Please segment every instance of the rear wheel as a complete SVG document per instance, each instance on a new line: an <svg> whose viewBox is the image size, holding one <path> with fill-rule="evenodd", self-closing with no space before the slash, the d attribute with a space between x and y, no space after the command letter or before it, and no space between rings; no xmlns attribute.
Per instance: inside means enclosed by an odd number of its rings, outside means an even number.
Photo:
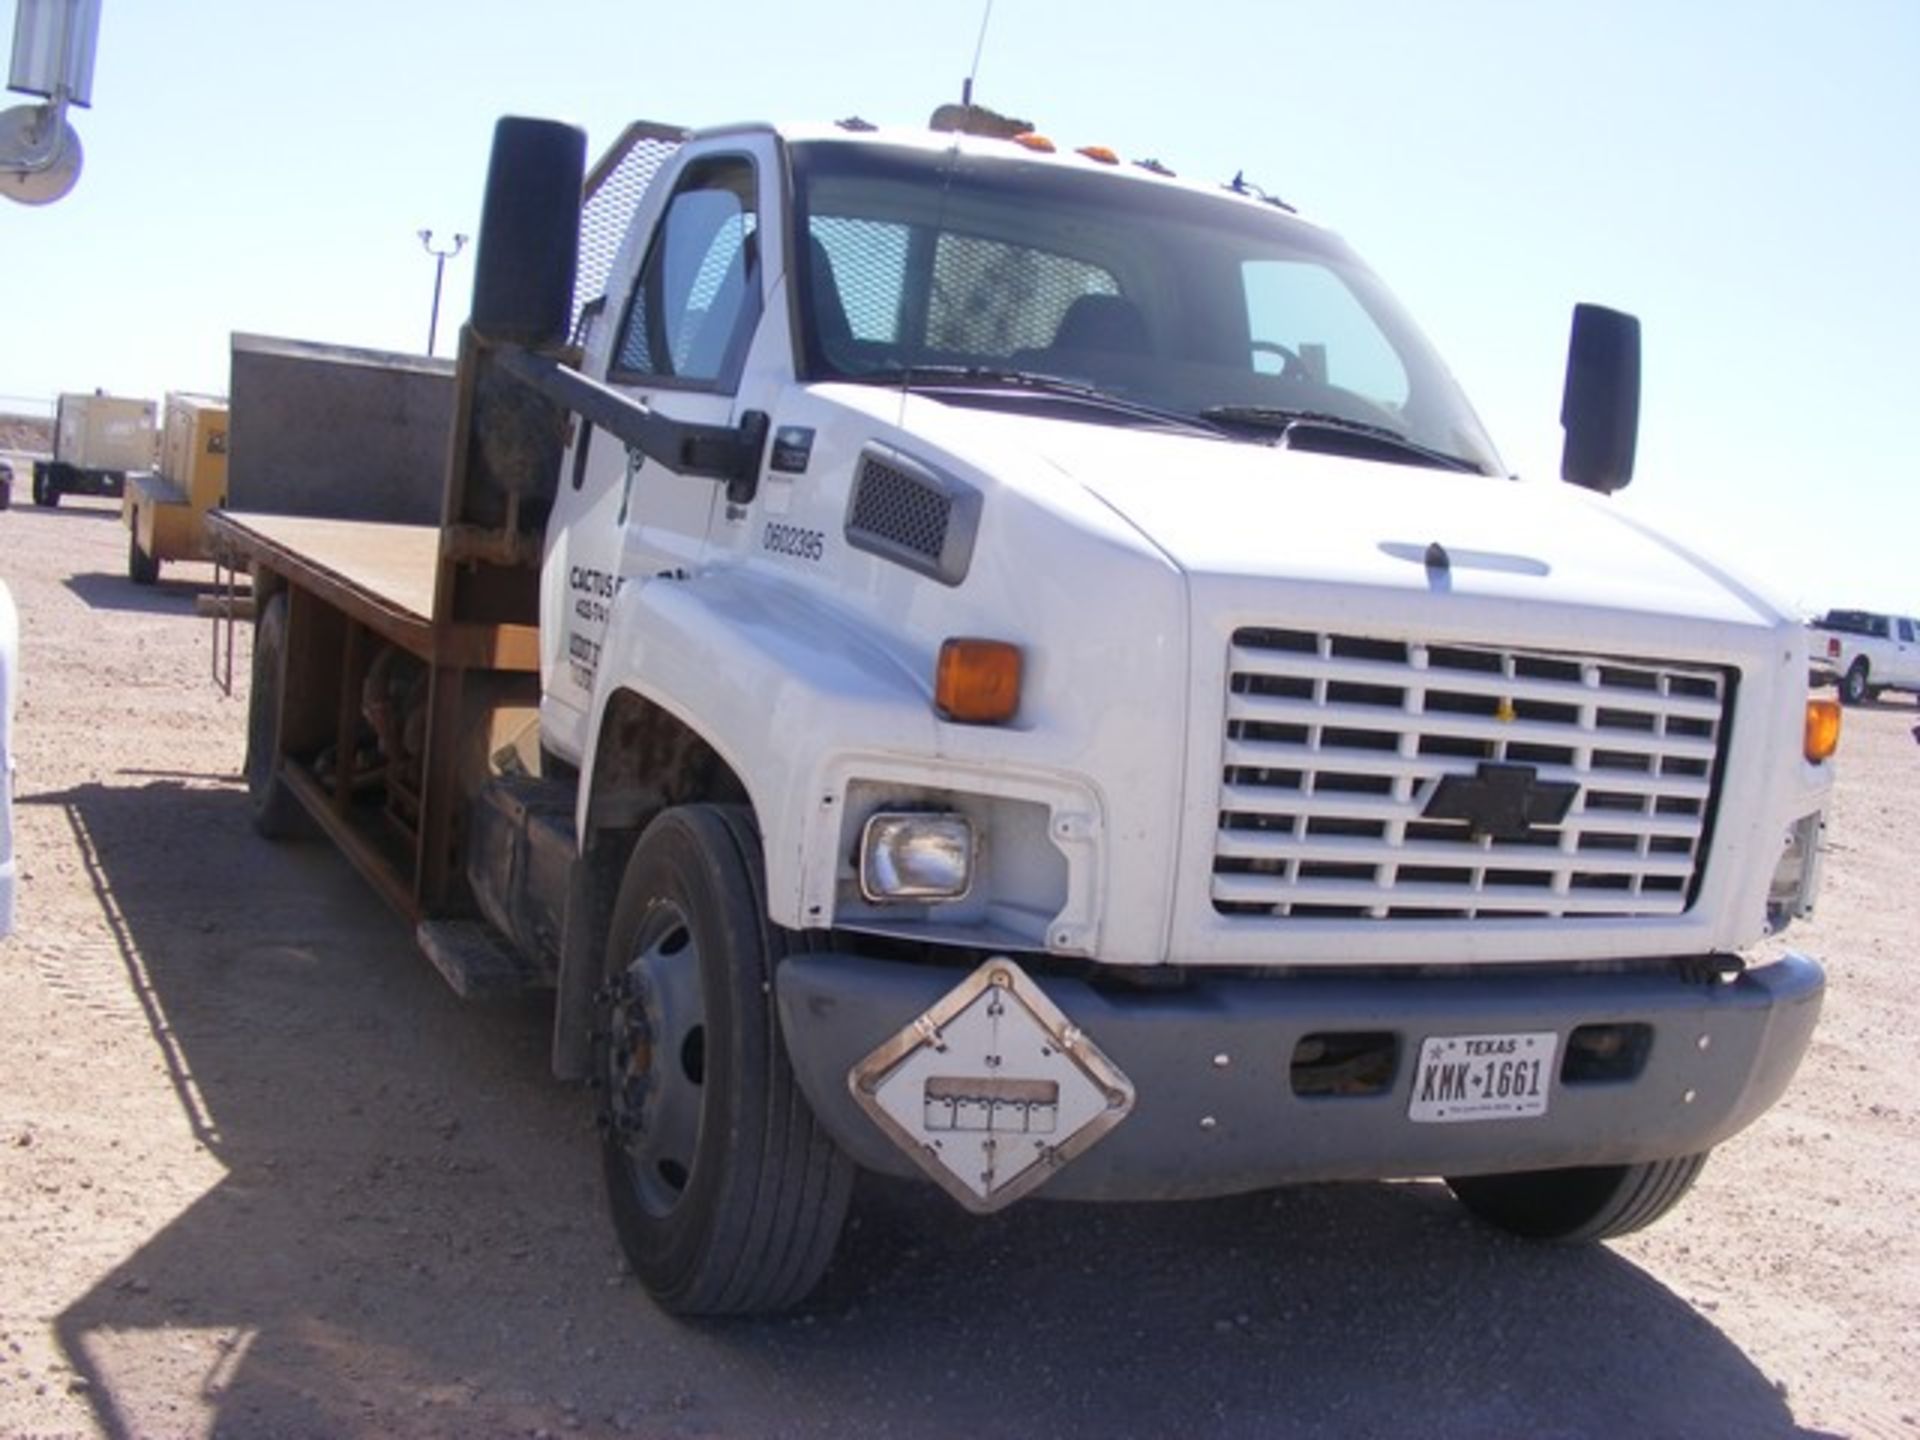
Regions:
<svg viewBox="0 0 1920 1440"><path fill-rule="evenodd" d="M1449 1177L1447 1183L1464 1206L1481 1220L1521 1238L1571 1244L1605 1240L1630 1233L1658 1221L1684 1198L1705 1166L1707 1152L1660 1161L1468 1177Z"/></svg>
<svg viewBox="0 0 1920 1440"><path fill-rule="evenodd" d="M662 1307L680 1314L752 1313L781 1309L805 1297L831 1260L851 1193L852 1167L820 1127L792 1075L771 993L774 967L797 939L767 922L759 841L743 808L691 804L667 811L650 823L629 861L615 905L597 1011L592 1074L603 1089L603 1162L614 1227L635 1273Z"/></svg>
<svg viewBox="0 0 1920 1440"><path fill-rule="evenodd" d="M1870 698L1869 673L1868 662L1863 656L1855 660L1842 678L1839 688L1840 697L1844 704L1860 705Z"/></svg>
<svg viewBox="0 0 1920 1440"><path fill-rule="evenodd" d="M245 773L254 829L269 839L295 838L311 834L314 824L279 773L277 751L282 707L288 624L288 601L285 592L267 598L256 622L252 660Z"/></svg>
<svg viewBox="0 0 1920 1440"><path fill-rule="evenodd" d="M128 573L130 579L135 585L151 586L157 581L160 571L160 561L143 550L139 545L137 527L129 537Z"/></svg>

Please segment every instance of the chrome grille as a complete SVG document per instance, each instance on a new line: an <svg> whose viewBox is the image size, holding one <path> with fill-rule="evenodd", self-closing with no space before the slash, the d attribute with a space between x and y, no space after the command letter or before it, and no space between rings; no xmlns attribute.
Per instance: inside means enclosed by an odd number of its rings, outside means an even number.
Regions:
<svg viewBox="0 0 1920 1440"><path fill-rule="evenodd" d="M1231 638L1223 778L1211 895L1218 913L1260 920L1311 919L1393 920L1674 915L1687 909L1705 853L1733 685L1732 672L1699 665L1456 644L1422 644L1251 626ZM1578 787L1564 819L1497 838L1467 821L1424 815L1443 778L1514 773L1506 767L1528 767L1540 785Z"/></svg>

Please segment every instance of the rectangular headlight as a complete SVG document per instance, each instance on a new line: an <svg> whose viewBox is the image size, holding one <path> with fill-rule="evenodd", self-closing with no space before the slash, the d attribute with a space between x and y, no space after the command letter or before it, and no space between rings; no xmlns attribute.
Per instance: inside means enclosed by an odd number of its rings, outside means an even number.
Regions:
<svg viewBox="0 0 1920 1440"><path fill-rule="evenodd" d="M859 864L861 892L869 902L906 901L951 901L963 898L971 888L975 843L972 823L963 815L940 813L878 812L868 819L862 833Z"/></svg>

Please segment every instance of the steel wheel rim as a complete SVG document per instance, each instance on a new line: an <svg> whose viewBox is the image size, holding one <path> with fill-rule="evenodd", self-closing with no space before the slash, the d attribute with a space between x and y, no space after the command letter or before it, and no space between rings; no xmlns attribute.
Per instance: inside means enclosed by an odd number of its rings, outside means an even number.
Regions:
<svg viewBox="0 0 1920 1440"><path fill-rule="evenodd" d="M610 1140L620 1148L635 1199L646 1213L657 1219L670 1215L683 1199L693 1172L704 1117L706 1027L698 948L685 913L671 902L655 902L643 920L631 960L613 986L607 1057L607 1077L612 1123Z"/></svg>

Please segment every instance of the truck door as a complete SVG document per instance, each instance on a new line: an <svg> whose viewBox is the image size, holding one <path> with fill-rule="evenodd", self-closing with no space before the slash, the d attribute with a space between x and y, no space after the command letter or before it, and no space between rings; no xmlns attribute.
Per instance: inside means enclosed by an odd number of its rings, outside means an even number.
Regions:
<svg viewBox="0 0 1920 1440"><path fill-rule="evenodd" d="M584 362L587 372L677 419L716 424L736 422L746 355L765 302L760 240L763 180L772 173L770 152L739 139L686 149L663 204L644 203L635 220L652 228L637 261L629 244ZM572 759L583 753L612 605L623 586L697 565L722 495L714 480L679 475L579 421L562 472L542 576L543 734L549 746Z"/></svg>
<svg viewBox="0 0 1920 1440"><path fill-rule="evenodd" d="M1897 672L1887 677L1890 682L1905 687L1920 686L1920 636L1916 635L1915 621L1905 617L1895 617L1893 621L1896 654Z"/></svg>

